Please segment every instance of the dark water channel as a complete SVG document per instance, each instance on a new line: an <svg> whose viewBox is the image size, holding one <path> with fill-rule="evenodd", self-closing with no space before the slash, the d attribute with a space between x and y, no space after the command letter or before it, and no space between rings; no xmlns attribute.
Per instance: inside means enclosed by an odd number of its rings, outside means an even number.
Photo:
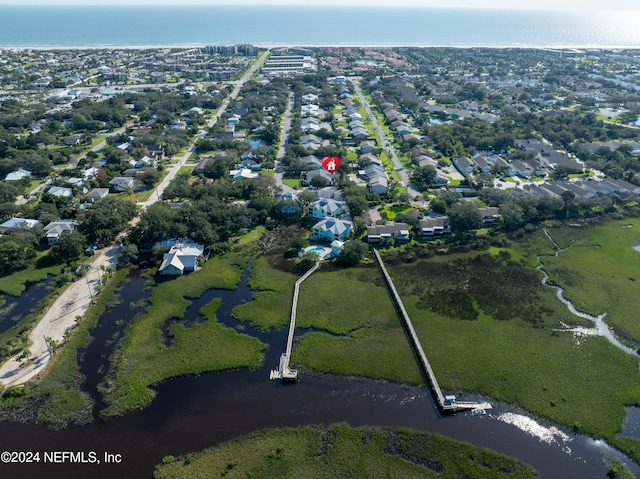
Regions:
<svg viewBox="0 0 640 479"><path fill-rule="evenodd" d="M218 296L223 300L216 317L225 325L256 337L270 345L262 367L254 371L246 369L178 378L158 385L156 398L149 407L105 422L98 417L90 425L53 431L42 425L9 423L0 423L0 451L95 451L102 464L57 464L45 463L0 465L0 477L39 478L150 478L154 467L166 455L178 455L200 450L259 429L310 424L328 424L341 421L354 425L404 426L437 433L516 457L536 468L542 478L605 478L607 470L601 459L602 454L617 455L640 477L640 469L600 441L565 433L533 421L512 408L498 405L485 416L460 415L443 417L436 412L431 394L424 388L365 380L302 375L298 384L284 385L269 380L269 370L276 368L286 342L287 330L268 333L261 332L249 325L239 323L231 317L231 309L244 301L251 301L246 272L237 291L209 290L188 308L184 322L189 325L199 320L199 309ZM107 360L124 326L140 310L131 308L129 304L147 300L143 278L131 278L121 293L122 303L105 312L93 334L95 339L82 357L81 368L87 378L83 387L99 401L96 389L106 369ZM120 463L104 464L104 452L123 455Z"/></svg>
<svg viewBox="0 0 640 479"><path fill-rule="evenodd" d="M0 304L4 303L0 308L0 334L6 331L30 314L47 295L50 291L49 286L54 277L49 274L46 279L42 281L25 283L25 291L19 296L15 296L0 293Z"/></svg>

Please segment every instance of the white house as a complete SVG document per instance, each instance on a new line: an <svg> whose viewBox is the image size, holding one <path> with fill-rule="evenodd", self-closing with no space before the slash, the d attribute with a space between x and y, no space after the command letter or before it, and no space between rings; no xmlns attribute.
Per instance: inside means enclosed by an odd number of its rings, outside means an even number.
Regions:
<svg viewBox="0 0 640 479"><path fill-rule="evenodd" d="M233 179L243 179L241 178L250 179L254 179L258 177L259 173L254 172L249 168L243 167L236 170L230 170L230 177Z"/></svg>
<svg viewBox="0 0 640 479"><path fill-rule="evenodd" d="M73 197L73 192L72 188L53 186L47 190L47 194L48 193L54 196L59 197L69 198Z"/></svg>
<svg viewBox="0 0 640 479"><path fill-rule="evenodd" d="M145 156L135 162L134 166L135 168L150 167L154 167L158 164L157 163L156 159L145 155Z"/></svg>
<svg viewBox="0 0 640 479"><path fill-rule="evenodd" d="M31 176L31 172L27 170L20 168L19 170L13 171L7 174L5 178L5 181L9 182L18 181L24 178L27 178Z"/></svg>
<svg viewBox="0 0 640 479"><path fill-rule="evenodd" d="M190 241L174 243L169 252L164 255L162 264L159 269L160 275L183 275L185 272L196 271L198 263L198 258L202 256L204 252L204 246Z"/></svg>
<svg viewBox="0 0 640 479"><path fill-rule="evenodd" d="M19 228L30 229L40 223L40 221L34 219L30 219L18 218L14 217L9 220L5 221L4 223L0 224L0 228Z"/></svg>
<svg viewBox="0 0 640 479"><path fill-rule="evenodd" d="M320 110L318 105L314 104L306 104L301 106L301 115L304 116L319 116L319 114Z"/></svg>

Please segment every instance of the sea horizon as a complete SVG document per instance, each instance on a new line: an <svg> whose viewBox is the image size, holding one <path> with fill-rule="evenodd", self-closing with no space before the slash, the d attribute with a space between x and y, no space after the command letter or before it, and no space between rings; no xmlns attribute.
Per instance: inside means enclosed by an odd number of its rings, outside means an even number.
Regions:
<svg viewBox="0 0 640 479"><path fill-rule="evenodd" d="M81 6L0 6L0 48L60 49L65 48L125 48L132 49L165 47L180 48L247 43L262 47L403 47L590 49L627 49L640 48L640 11L614 12L577 12L546 10L463 9L457 8L411 7L392 8L386 7L320 6L205 6L197 5L175 6L163 5L154 7L135 5L111 7L101 5Z"/></svg>

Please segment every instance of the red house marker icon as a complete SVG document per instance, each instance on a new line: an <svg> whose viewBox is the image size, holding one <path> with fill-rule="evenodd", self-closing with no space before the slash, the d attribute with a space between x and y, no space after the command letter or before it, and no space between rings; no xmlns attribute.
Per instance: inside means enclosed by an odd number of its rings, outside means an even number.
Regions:
<svg viewBox="0 0 640 479"><path fill-rule="evenodd" d="M327 156L322 159L322 166L328 173L333 174L340 168L341 162L340 158L336 156L332 157Z"/></svg>

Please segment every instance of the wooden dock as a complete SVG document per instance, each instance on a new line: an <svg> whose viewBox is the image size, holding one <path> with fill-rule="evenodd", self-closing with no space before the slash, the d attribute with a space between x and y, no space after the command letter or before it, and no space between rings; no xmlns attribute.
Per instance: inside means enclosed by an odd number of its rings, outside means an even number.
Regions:
<svg viewBox="0 0 640 479"><path fill-rule="evenodd" d="M282 379L284 381L296 381L298 376L297 369L290 369L290 361L295 328L297 305L300 285L319 267L319 263L317 263L300 278L295 282L288 337L285 352L281 355L278 370L272 370L270 373L270 380Z"/></svg>
<svg viewBox="0 0 640 479"><path fill-rule="evenodd" d="M409 336L412 346L418 358L420 364L429 381L439 407L442 412L455 412L463 410L470 410L491 409L491 403L458 402L455 396L451 395L446 396L443 394L433 370L428 360L413 326L409 316L377 249L374 249L374 253L394 303L402 319Z"/></svg>

